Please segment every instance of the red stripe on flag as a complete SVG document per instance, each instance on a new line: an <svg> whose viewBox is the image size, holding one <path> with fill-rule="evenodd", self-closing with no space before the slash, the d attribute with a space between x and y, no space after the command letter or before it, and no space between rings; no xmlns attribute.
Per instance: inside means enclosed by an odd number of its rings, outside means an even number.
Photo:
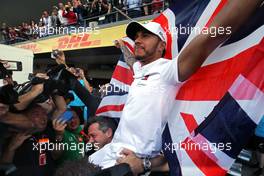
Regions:
<svg viewBox="0 0 264 176"><path fill-rule="evenodd" d="M180 113L182 117L189 132L190 133L192 133L198 126L198 125L193 115L184 113L180 112L182 113Z"/></svg>
<svg viewBox="0 0 264 176"><path fill-rule="evenodd" d="M109 111L120 111L121 112L123 110L124 106L124 104L120 104L122 105L109 105L101 107L97 109L96 114L97 114Z"/></svg>
<svg viewBox="0 0 264 176"><path fill-rule="evenodd" d="M113 74L112 77L113 78L121 82L126 84L131 85L133 81L133 77L132 73L129 69L122 67L118 65L117 65Z"/></svg>
<svg viewBox="0 0 264 176"><path fill-rule="evenodd" d="M248 64L247 69L246 71L241 74L248 79L250 81L257 87L264 92L264 73L263 75L264 67L264 37L257 47L254 53L253 52L253 57L251 57L251 62ZM252 62L253 61L255 62Z"/></svg>
<svg viewBox="0 0 264 176"><path fill-rule="evenodd" d="M162 14L161 13L158 17L153 20L153 22L156 22L160 24L163 29L166 33L167 37L167 43L166 50L164 58L171 59L172 59L172 38L169 28L170 30L169 26L169 22L167 18Z"/></svg>
<svg viewBox="0 0 264 176"><path fill-rule="evenodd" d="M202 101L219 101L224 95L238 76L240 74L246 70L251 62L256 62L252 60L254 54L256 49L260 46L256 45L227 60L217 63L202 67L182 86L178 93L176 97L177 100ZM240 98L247 99L251 97L249 97L245 96Z"/></svg>
<svg viewBox="0 0 264 176"><path fill-rule="evenodd" d="M209 27L209 26L212 22L215 17L222 9L228 1L229 0L221 0L221 1L218 6L215 10L213 14L210 18L205 26L205 27Z"/></svg>
<svg viewBox="0 0 264 176"><path fill-rule="evenodd" d="M203 148L195 147L195 149L191 149L193 148L188 146L196 146L196 143L189 138L187 138L181 143L181 147L186 151L188 155L197 167L207 176L225 176L227 172L227 171L222 168L214 161L205 154L204 151L200 150Z"/></svg>

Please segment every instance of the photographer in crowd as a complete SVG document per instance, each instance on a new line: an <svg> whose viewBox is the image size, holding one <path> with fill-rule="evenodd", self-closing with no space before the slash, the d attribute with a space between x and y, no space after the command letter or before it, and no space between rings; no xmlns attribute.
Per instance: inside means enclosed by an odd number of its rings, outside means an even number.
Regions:
<svg viewBox="0 0 264 176"><path fill-rule="evenodd" d="M89 115L89 110L82 101L76 94L74 91L70 91L70 93L72 93L74 97L74 100L69 103L68 106L77 111L82 117L82 119L81 124L86 123ZM93 90L93 88L89 83L85 77L84 72L83 70L79 68L74 68L72 67L68 69L78 80L82 86L84 86L91 94Z"/></svg>
<svg viewBox="0 0 264 176"><path fill-rule="evenodd" d="M71 11L69 6L67 4L65 7L65 11L62 12L62 16L66 18L68 22L67 25L73 25L77 24L77 18L76 14L72 11Z"/></svg>
<svg viewBox="0 0 264 176"><path fill-rule="evenodd" d="M14 164L16 168L14 172L15 174L23 176L34 176L36 175L41 176L52 175L55 169L56 150L50 150L46 147L51 143L56 143L57 133L55 133L65 126L63 123L57 124L52 125L54 126L49 125L47 113L42 107L36 104L32 104L24 111L23 115L33 122L34 122L35 126L33 130L29 130L19 133L14 134L11 138L9 142L6 146L5 151L1 159L1 163L6 164Z"/></svg>
<svg viewBox="0 0 264 176"><path fill-rule="evenodd" d="M0 125L1 135L0 140L1 138L1 146L5 144L5 152L2 153L1 158L1 163L6 164L11 164L13 159L18 156L15 151L21 146L19 145L25 144L24 141L32 135L42 131L46 129L47 120L45 110L40 107L32 106L28 107L25 111L19 113L15 113L9 112L9 108L18 102L18 93L14 89L12 80L8 74L9 73L4 66L5 65L1 62L0 66L1 80L3 84L0 91L1 109ZM26 154L23 148L22 153ZM19 167L22 165L18 164L16 165ZM6 139L10 139L8 143ZM23 160L15 160L20 162ZM24 169L20 169L21 172ZM32 145L29 146L32 147Z"/></svg>
<svg viewBox="0 0 264 176"><path fill-rule="evenodd" d="M10 106L18 102L18 94L14 89L14 84L11 71L9 71L4 67L9 67L9 66L6 61L0 60L0 83L1 81L0 90L0 131L3 131L2 136L6 136L4 135L7 134L7 130L2 130L5 129L13 128L13 130L21 130L29 128L33 126L35 124L33 124L25 118L21 117L21 115L19 114L15 114L9 111Z"/></svg>
<svg viewBox="0 0 264 176"><path fill-rule="evenodd" d="M66 112L70 113L72 117L67 121L65 127L60 129L59 133L60 135L60 139L58 139L62 144L66 146L66 148L64 147L62 151L61 149L59 156L58 154L58 162L56 162L60 165L64 163L66 161L73 161L78 160L83 158L85 153L85 146L84 139L81 132L82 130L82 126L80 126L80 118L74 110L68 109ZM56 123L61 123L59 122L61 121L57 120L53 122ZM75 150L71 150L71 147L77 148Z"/></svg>
<svg viewBox="0 0 264 176"><path fill-rule="evenodd" d="M24 126L19 132L17 129L17 125L15 130L9 130L9 139L5 146L4 154L1 157L1 163L6 164L15 164L17 170L14 172L21 175L48 175L52 174L55 168L54 159L56 159L56 150L49 151L45 149L40 152L40 148L35 148L32 146L42 145L43 143L55 142L58 135L58 131L66 124L62 123L58 123L51 125L51 120L55 120L66 108L66 103L61 95L56 94L57 89L52 92L53 102L50 97L44 96L40 97L44 91L44 82L50 78L45 74L37 74L35 77L39 82L28 87L29 91L25 93L22 91L16 102L10 105L10 109L13 113L8 112L11 116L4 115L4 121L1 122L7 125L15 125L9 123L20 118L21 120L17 122L19 127ZM31 155L30 159L27 158ZM10 133L14 131L16 133ZM31 168L33 164L33 170ZM29 123L24 124L25 122Z"/></svg>
<svg viewBox="0 0 264 176"><path fill-rule="evenodd" d="M109 5L107 1L105 0L94 0L92 4L92 12L94 16L102 15L107 13L109 8Z"/></svg>
<svg viewBox="0 0 264 176"><path fill-rule="evenodd" d="M1 165L8 166L14 164L16 168L7 166L6 173L12 172L21 175L52 175L57 164L55 160L60 159L60 163L66 160L81 159L83 156L79 150L70 151L58 148L53 148L49 151L48 145L64 142L69 144L74 136L77 139L76 144L84 141L79 141L81 135L80 132L82 129L80 125L80 120L77 114L73 110L69 120L63 120L63 116L67 108L66 103L63 97L70 90L74 90L79 97L85 97L84 101L86 105L92 104L89 99L90 95L87 89L91 89L91 87L86 88L82 86L75 75L68 71L63 64L59 64L56 68L50 70L46 73L39 73L32 75L30 81L26 83L21 87L13 87L13 82L3 64L0 64L1 80L5 85L1 87L0 94L0 122L1 138L0 150L4 151L0 157L0 161ZM63 52L60 54L64 56Z"/></svg>
<svg viewBox="0 0 264 176"><path fill-rule="evenodd" d="M48 80L49 78L46 74L40 73L39 73L35 75L35 80L38 79L43 82L36 84L34 83L29 91L19 96L19 103L14 104L13 106L13 110L16 111L21 111L27 108L28 105L34 101L43 108L45 109L51 119L55 119L57 117L66 110L66 106L65 101L63 97L55 93L51 96L45 97L43 96L41 100L41 97L40 97L44 90L44 84L45 80ZM39 95L39 100L37 101L35 100Z"/></svg>
<svg viewBox="0 0 264 176"><path fill-rule="evenodd" d="M77 96L74 97L78 97L84 105L88 108L90 117L95 115L95 112L101 100L101 99L97 97L92 95L91 93L93 90L93 88L89 83L85 77L84 74L83 70L79 68L71 68L66 64L66 60L65 55L63 51L54 50L54 57L59 65L63 65L66 69L68 72L65 71L65 72L67 76L67 80L66 82L70 85L71 89Z"/></svg>

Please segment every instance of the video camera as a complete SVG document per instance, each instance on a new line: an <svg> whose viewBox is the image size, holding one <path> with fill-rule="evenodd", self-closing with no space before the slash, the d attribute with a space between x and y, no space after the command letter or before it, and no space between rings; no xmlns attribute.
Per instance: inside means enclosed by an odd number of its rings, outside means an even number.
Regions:
<svg viewBox="0 0 264 176"><path fill-rule="evenodd" d="M62 53L57 49L53 50L52 50L51 54L51 58L54 59L58 58L58 56Z"/></svg>
<svg viewBox="0 0 264 176"><path fill-rule="evenodd" d="M52 94L56 93L60 95L65 95L71 89L71 85L72 79L76 79L75 76L70 73L66 70L64 65L59 65L47 71L47 75L49 76L49 79L44 79L36 76L32 74L29 75L29 82L25 83L23 87L18 90L19 95L22 95L30 91L33 85L41 84L44 83L44 91L34 99L33 103L42 103L49 99L49 98Z"/></svg>
<svg viewBox="0 0 264 176"><path fill-rule="evenodd" d="M14 88L13 84L9 84L5 85L6 78L7 79L11 79L12 71L8 70L5 68L3 63L1 61L0 63L0 103L1 103L9 105L13 104L18 102L18 94L14 89Z"/></svg>

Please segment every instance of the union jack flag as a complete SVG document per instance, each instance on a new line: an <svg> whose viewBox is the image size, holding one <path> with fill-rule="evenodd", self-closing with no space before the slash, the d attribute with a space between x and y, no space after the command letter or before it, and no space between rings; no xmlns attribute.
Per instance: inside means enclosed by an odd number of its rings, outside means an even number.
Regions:
<svg viewBox="0 0 264 176"><path fill-rule="evenodd" d="M256 126L259 122L264 114L264 76L263 72L264 68L264 6L262 5L241 28L210 55L200 69L188 80L183 85L175 98L175 104L163 133L163 150L169 164L171 175L176 176L186 175L205 176L218 176L225 175L242 149L253 134ZM193 29L197 28L201 29L210 25L213 19L227 3L227 0L174 0L170 5L169 9L165 10L161 15L153 20L161 24L165 31L173 31L182 27L189 28L191 32L178 33L174 36L174 32L167 32L167 47L165 57L169 59L173 58L179 54L190 42L197 34ZM114 117L120 117L125 103L126 97L129 87L133 80L133 73L121 57L115 70L112 78L111 83L117 83L121 85L127 86L126 91L121 90L116 94L111 94L105 97L98 109L98 115L108 115ZM188 146L205 146L193 149Z"/></svg>

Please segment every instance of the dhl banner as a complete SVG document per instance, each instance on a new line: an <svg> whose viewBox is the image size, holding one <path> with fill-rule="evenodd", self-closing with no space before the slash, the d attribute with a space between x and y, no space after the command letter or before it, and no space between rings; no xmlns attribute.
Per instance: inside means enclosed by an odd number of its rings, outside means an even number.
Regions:
<svg viewBox="0 0 264 176"><path fill-rule="evenodd" d="M70 50L82 49L102 47L112 46L114 45L113 41L117 39L121 38L125 36L125 32L126 24L122 25L100 29L100 26L93 28L94 29L89 28L85 28L84 32L76 33L72 33L61 35L56 37L52 37L44 38L33 41L32 41L25 43L13 45L16 47L32 50L35 54L51 52L53 48L54 49L57 49L65 51ZM77 31L79 27L76 27L75 31Z"/></svg>

